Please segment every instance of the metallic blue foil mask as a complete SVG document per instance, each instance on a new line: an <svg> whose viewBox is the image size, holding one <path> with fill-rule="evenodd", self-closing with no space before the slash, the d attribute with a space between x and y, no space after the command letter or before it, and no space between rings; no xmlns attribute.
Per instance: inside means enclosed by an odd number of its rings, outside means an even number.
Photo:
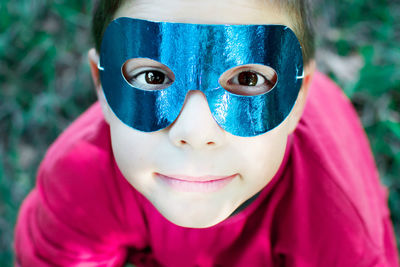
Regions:
<svg viewBox="0 0 400 267"><path fill-rule="evenodd" d="M111 22L106 30L102 41L99 67L101 80L106 99L112 110L121 121L134 129L146 132L161 130L174 122L182 109L187 93L191 90L201 90L205 95L212 114L216 122L225 130L234 135L245 137L260 135L278 126L288 116L294 105L301 87L303 75L303 63L301 47L297 38L291 29L282 25L214 25L156 22L122 17ZM268 66L275 70L277 77L276 85L267 92L257 95L239 95L225 90L219 83L220 76L228 70L245 64L258 64ZM145 90L134 86L125 79L122 68L126 61L134 58L145 58L157 61L168 67L174 74L175 78L172 84L166 88L158 90Z"/></svg>

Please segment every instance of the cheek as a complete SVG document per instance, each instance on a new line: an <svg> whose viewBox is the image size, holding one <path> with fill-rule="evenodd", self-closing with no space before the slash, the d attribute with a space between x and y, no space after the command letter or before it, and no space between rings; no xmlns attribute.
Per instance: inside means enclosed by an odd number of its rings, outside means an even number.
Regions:
<svg viewBox="0 0 400 267"><path fill-rule="evenodd" d="M269 147L263 152L263 160L260 165L261 171L265 173L268 177L272 179L272 178L276 173L277 172L282 161L285 153L287 143L287 139L286 138L282 138L278 140L277 140Z"/></svg>
<svg viewBox="0 0 400 267"><path fill-rule="evenodd" d="M111 139L112 147L115 159L121 171L126 177L130 179L144 170L149 169L152 164L152 153L157 145L157 137L152 133L146 133L135 130L124 124L116 118L115 118L110 121Z"/></svg>
<svg viewBox="0 0 400 267"><path fill-rule="evenodd" d="M272 179L276 172L277 172L282 161L285 153L287 142L287 136L282 132L270 132L263 135L255 137L250 141L243 145L242 152L243 150L243 157L244 157L248 167L245 169L245 173L252 179L255 179L263 181Z"/></svg>

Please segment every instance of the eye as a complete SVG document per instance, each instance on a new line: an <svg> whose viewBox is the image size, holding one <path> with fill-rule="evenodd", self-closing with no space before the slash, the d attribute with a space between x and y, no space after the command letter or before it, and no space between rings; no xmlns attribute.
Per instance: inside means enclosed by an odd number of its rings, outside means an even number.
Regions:
<svg viewBox="0 0 400 267"><path fill-rule="evenodd" d="M160 70L144 70L135 75L130 79L130 83L132 84L147 85L161 85L168 84L170 81L168 77Z"/></svg>
<svg viewBox="0 0 400 267"><path fill-rule="evenodd" d="M265 80L263 76L255 72L249 71L245 71L241 72L237 75L234 76L231 82L235 84L237 84L245 86L257 86L262 84Z"/></svg>
<svg viewBox="0 0 400 267"><path fill-rule="evenodd" d="M271 67L263 65L255 64L249 64L230 69L220 76L219 82L223 88L232 93L240 95L259 95L267 92L271 90L275 85L277 81L277 74Z"/></svg>
<svg viewBox="0 0 400 267"><path fill-rule="evenodd" d="M173 83L175 78L173 73L168 67L161 63L150 59L144 58L137 58L126 61L122 68L123 74L127 82L131 84L134 87L145 90L159 90L164 89L168 87Z"/></svg>

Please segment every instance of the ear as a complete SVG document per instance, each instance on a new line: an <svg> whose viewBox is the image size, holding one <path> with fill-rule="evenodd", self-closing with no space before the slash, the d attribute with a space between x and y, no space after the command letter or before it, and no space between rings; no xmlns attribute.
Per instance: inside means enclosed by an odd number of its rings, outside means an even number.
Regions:
<svg viewBox="0 0 400 267"><path fill-rule="evenodd" d="M304 76L302 86L299 92L295 105L292 110L289 118L288 127L289 125L288 134L289 134L293 133L296 128L298 123L300 120L303 113L307 98L309 88L311 84L312 80L316 67L316 65L315 60L312 60L305 66L304 71Z"/></svg>
<svg viewBox="0 0 400 267"><path fill-rule="evenodd" d="M95 88L99 103L100 103L103 114L105 119L107 123L109 123L110 117L112 112L105 98L105 97L101 84L98 66L99 60L99 56L97 52L94 48L91 48L88 53L88 58L91 71L92 78Z"/></svg>

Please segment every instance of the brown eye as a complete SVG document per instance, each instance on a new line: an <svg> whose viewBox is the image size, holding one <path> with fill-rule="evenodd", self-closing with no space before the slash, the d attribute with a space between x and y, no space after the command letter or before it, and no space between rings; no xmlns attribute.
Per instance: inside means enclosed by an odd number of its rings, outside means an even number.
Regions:
<svg viewBox="0 0 400 267"><path fill-rule="evenodd" d="M256 64L247 64L234 67L224 72L219 79L220 85L226 90L237 95L250 96L260 95L266 93L274 88L278 80L277 74L274 69L266 65Z"/></svg>
<svg viewBox="0 0 400 267"><path fill-rule="evenodd" d="M133 58L126 61L122 66L122 73L127 83L128 83L135 88L152 91L155 90L162 90L172 85L174 81L175 77L173 72L165 65L160 62L151 59L145 58Z"/></svg>
<svg viewBox="0 0 400 267"><path fill-rule="evenodd" d="M146 71L145 74L145 81L149 84L163 84L165 80L165 74L159 71L158 71L152 70L154 71Z"/></svg>
<svg viewBox="0 0 400 267"><path fill-rule="evenodd" d="M238 76L238 82L240 85L249 86L256 86L258 81L258 78L256 73L248 71L243 71L245 72L241 72Z"/></svg>

